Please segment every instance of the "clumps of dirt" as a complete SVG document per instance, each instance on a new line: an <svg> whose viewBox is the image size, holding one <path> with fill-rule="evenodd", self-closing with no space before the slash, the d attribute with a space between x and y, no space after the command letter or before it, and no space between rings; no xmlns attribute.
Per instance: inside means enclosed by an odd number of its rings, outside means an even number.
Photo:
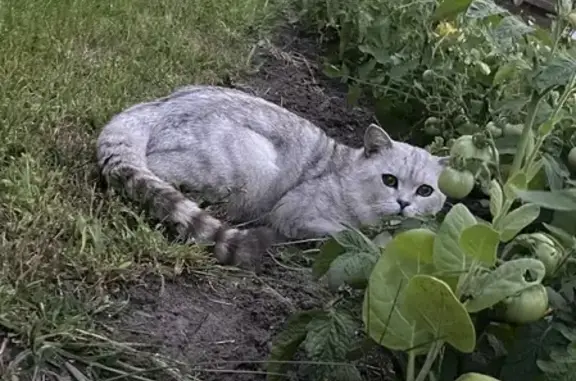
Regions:
<svg viewBox="0 0 576 381"><path fill-rule="evenodd" d="M147 282L129 289L130 302L116 323L119 335L131 341L149 344L157 348L157 352L185 363L204 381L240 381L265 380L265 362L269 356L272 340L289 316L297 311L320 307L329 296L312 278L308 269L294 269L281 264L270 256L266 258L262 273L255 275L228 273L219 277L202 275L192 278L181 277L177 282ZM322 76L319 66L318 44L311 38L298 33L293 29L285 28L275 43L263 42L255 58L260 68L250 75L234 79L229 85L260 96L284 107L310 120L340 142L360 147L364 129L375 120L372 113L361 107L349 107L345 102L346 88ZM386 367L390 364L378 357L377 366ZM304 380L293 374L287 380ZM379 381L387 371L383 370L378 376Z"/></svg>
<svg viewBox="0 0 576 381"><path fill-rule="evenodd" d="M121 316L118 326L123 332L131 332L125 339L145 343L156 348L158 353L189 365L188 370L202 380L232 381L265 380L265 362L270 351L273 336L280 329L288 316L294 312L318 307L325 296L306 272L283 269L278 266L268 266L263 274L242 276L230 274L218 278L201 276L198 280L184 279L162 285L157 282L132 288L129 307Z"/></svg>
<svg viewBox="0 0 576 381"><path fill-rule="evenodd" d="M363 133L370 123L376 123L376 119L372 111L360 100L360 106L349 106L346 100L347 86L337 80L328 78L322 72L318 44L314 38L301 31L285 26L275 42L261 41L259 54L255 58L258 70L254 75L237 79L231 86L259 96L283 107L309 120L321 128L331 137L342 143L357 147L361 146Z"/></svg>

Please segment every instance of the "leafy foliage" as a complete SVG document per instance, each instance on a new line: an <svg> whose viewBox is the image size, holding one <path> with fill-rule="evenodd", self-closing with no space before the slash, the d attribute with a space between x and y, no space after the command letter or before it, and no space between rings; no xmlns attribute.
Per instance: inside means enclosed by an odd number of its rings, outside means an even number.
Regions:
<svg viewBox="0 0 576 381"><path fill-rule="evenodd" d="M576 227L576 183L572 178L576 169L576 96L576 56L567 36L576 17L570 2L560 1L558 16L550 30L526 23L490 0L449 0L418 2L373 0L316 2L302 1L302 15L336 43L329 45L324 72L348 84L351 103L361 97L371 100L380 121L404 127L392 133L413 137L422 131L431 138L419 140L434 154L450 155L449 167L473 179L488 199L488 221L475 215L462 203L455 203L448 213L422 225L381 234L372 240L355 229L343 232L324 244L314 266L314 275L325 278L340 298L351 298L346 308L355 317L362 299L362 321L366 337L402 358L398 371L406 381L422 381L430 372L443 375L439 379L485 380L489 376L508 381L531 379L572 379L576 361L576 281ZM522 313L531 319L510 320L512 304ZM364 289L363 299L355 296Z"/></svg>

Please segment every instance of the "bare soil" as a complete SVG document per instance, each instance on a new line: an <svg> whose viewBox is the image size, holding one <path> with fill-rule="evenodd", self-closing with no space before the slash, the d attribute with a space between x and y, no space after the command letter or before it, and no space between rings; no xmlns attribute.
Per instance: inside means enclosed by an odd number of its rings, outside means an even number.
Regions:
<svg viewBox="0 0 576 381"><path fill-rule="evenodd" d="M229 272L219 277L203 275L187 277L161 284L157 281L147 282L129 289L130 303L117 322L118 334L133 341L150 344L160 353L188 363L195 369L200 380L211 381L232 381L265 380L264 361L268 358L272 340L292 312L320 307L328 296L312 277L306 267L288 267L269 256L265 261L262 271L259 275ZM229 79L227 85L253 93L282 106L312 121L337 140L355 146L360 146L363 131L375 118L366 108L348 106L345 101L346 87L324 77L319 70L318 42L287 27L274 43L262 42L254 59L258 70L241 78ZM389 363L377 355L377 367L371 367L371 379L384 380L389 372ZM294 373L286 380L304 380L301 375Z"/></svg>

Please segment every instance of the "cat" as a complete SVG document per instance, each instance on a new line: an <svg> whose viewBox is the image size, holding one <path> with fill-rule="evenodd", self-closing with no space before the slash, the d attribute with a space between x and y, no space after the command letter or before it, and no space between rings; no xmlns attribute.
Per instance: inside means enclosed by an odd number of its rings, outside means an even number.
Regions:
<svg viewBox="0 0 576 381"><path fill-rule="evenodd" d="M181 237L200 243L210 243L219 263L258 270L261 255L278 239L303 239L326 236L343 230L345 225L357 227L375 224L384 216L400 214L406 216L433 215L440 211L446 199L437 187L437 179L445 163L444 158L433 156L424 149L394 140L379 126L372 124L365 130L363 148L354 148L338 143L309 121L277 105L239 90L215 86L196 85L179 88L166 97L134 105L112 117L102 130L97 141L97 160L103 177L114 186L124 189L132 199L145 202L154 216L174 226ZM226 214L233 220L243 221L259 219L263 226L245 229L232 227L207 213L180 191L180 186L217 197L227 197Z"/></svg>

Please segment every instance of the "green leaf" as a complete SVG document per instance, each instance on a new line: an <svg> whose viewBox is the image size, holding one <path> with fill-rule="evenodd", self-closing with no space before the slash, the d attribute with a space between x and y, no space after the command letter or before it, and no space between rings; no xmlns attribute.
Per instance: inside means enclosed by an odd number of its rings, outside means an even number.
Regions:
<svg viewBox="0 0 576 381"><path fill-rule="evenodd" d="M538 42L539 42L550 47L554 46L554 40L551 34L549 29L545 28L535 25L535 31L533 35Z"/></svg>
<svg viewBox="0 0 576 381"><path fill-rule="evenodd" d="M318 254L315 259L314 263L312 267L312 274L317 280L321 277L327 272L330 267L331 263L338 257L346 252L345 248L341 245L340 245L336 239L332 237L323 243Z"/></svg>
<svg viewBox="0 0 576 381"><path fill-rule="evenodd" d="M465 307L461 304L448 285L444 281L428 275L416 275L411 278L405 291L405 298L404 302L406 310L418 324L423 327L438 340L444 340L463 353L470 353L474 351L476 340L475 328Z"/></svg>
<svg viewBox="0 0 576 381"><path fill-rule="evenodd" d="M459 243L462 232L467 228L476 224L476 219L464 205L459 203L453 206L447 214L438 231L436 239L434 240L433 257L434 264L439 271L460 273L468 269L470 265L471 261L461 249Z"/></svg>
<svg viewBox="0 0 576 381"><path fill-rule="evenodd" d="M355 366L351 365L344 365L336 366L335 365L334 369L330 375L331 376L325 379L333 381L363 381L363 377L359 371Z"/></svg>
<svg viewBox="0 0 576 381"><path fill-rule="evenodd" d="M501 14L509 14L509 12L504 8L497 5L491 0L474 0L468 8L466 13L466 17L476 19L482 19L486 18L490 16Z"/></svg>
<svg viewBox="0 0 576 381"><path fill-rule="evenodd" d="M504 363L498 378L508 381L515 381L540 380L542 376L542 372L538 369L537 362L538 358L544 353L548 352L551 348L566 344L560 332L550 328L550 323L545 320L541 320L537 322L520 326L516 329L514 342L509 345L507 356L504 357ZM557 378L552 379L557 380Z"/></svg>
<svg viewBox="0 0 576 381"><path fill-rule="evenodd" d="M367 54L371 56L380 64L385 65L390 62L390 56L387 50L378 47L374 47L370 45L364 44L357 47L363 53Z"/></svg>
<svg viewBox="0 0 576 381"><path fill-rule="evenodd" d="M537 183L539 179L535 177L539 174L541 178L542 177L545 184L543 185L546 185L546 178L544 178L545 173L543 173L542 169L544 165L544 163L542 159L540 159L535 161L529 166L531 167L526 168L526 177L529 184L528 185L528 189L532 189L529 187L533 186L533 183Z"/></svg>
<svg viewBox="0 0 576 381"><path fill-rule="evenodd" d="M567 247L571 247L576 246L576 239L574 235L570 234L563 229L543 222L543 226L551 232L553 236L559 240L563 246ZM571 226L576 226L576 218L570 213Z"/></svg>
<svg viewBox="0 0 576 381"><path fill-rule="evenodd" d="M493 82L492 82L494 86L499 85L511 78L514 78L519 71L529 70L530 66L526 62L522 60L514 60L516 61L507 62L501 65L496 72L493 78Z"/></svg>
<svg viewBox="0 0 576 381"><path fill-rule="evenodd" d="M342 69L334 65L327 63L325 63L323 68L323 72L327 77L332 78L336 78L341 77L342 73Z"/></svg>
<svg viewBox="0 0 576 381"><path fill-rule="evenodd" d="M511 240L523 229L536 220L540 213L540 206L531 203L523 205L509 213L503 218L499 222L495 227L500 233L500 238L502 242L507 242Z"/></svg>
<svg viewBox="0 0 576 381"><path fill-rule="evenodd" d="M546 173L547 180L550 190L554 191L556 190L560 190L564 188L565 180L570 177L570 173L566 166L561 162L551 155L545 152L542 156L544 169Z"/></svg>
<svg viewBox="0 0 576 381"><path fill-rule="evenodd" d="M368 279L379 257L380 253L368 252L349 252L337 257L332 263L327 273L327 278L328 284L331 290L336 291L338 287L345 283L354 288L362 288L366 287Z"/></svg>
<svg viewBox="0 0 576 381"><path fill-rule="evenodd" d="M465 304L466 309L471 313L477 312L489 308L493 306L507 297L511 296L533 285L540 284L545 274L545 268L542 262L533 258L520 258L505 262L500 266L491 272L472 277L466 289L462 291L464 295L470 298Z"/></svg>
<svg viewBox="0 0 576 381"><path fill-rule="evenodd" d="M552 220L550 223L550 225L563 230L567 233L572 236L576 236L576 216L574 212L568 211L554 211L552 215Z"/></svg>
<svg viewBox="0 0 576 381"><path fill-rule="evenodd" d="M475 259L488 266L492 266L496 261L498 244L499 246L500 237L499 233L490 226L485 224L478 224L465 228L462 232L459 239L459 245L465 254L471 258Z"/></svg>
<svg viewBox="0 0 576 381"><path fill-rule="evenodd" d="M544 208L560 211L576 211L576 189L567 189L548 191L537 191L514 189L515 194L521 199L526 202L530 202Z"/></svg>
<svg viewBox="0 0 576 381"><path fill-rule="evenodd" d="M312 268L312 272L315 277L319 278L327 272L334 260L345 253L369 254L376 257L380 256L380 249L367 237L355 228L350 227L347 229L335 234L323 244Z"/></svg>
<svg viewBox="0 0 576 381"><path fill-rule="evenodd" d="M376 60L372 58L367 61L358 67L358 78L362 81L366 81L369 77L370 75L373 71L377 63L377 61Z"/></svg>
<svg viewBox="0 0 576 381"><path fill-rule="evenodd" d="M550 118L549 118L543 123L538 127L538 134L543 137L548 135L553 129L556 124L562 119L562 115L557 115L556 117Z"/></svg>
<svg viewBox="0 0 576 381"><path fill-rule="evenodd" d="M489 191L490 200L489 207L492 216L495 218L501 213L503 205L503 192L501 187L497 180L491 180Z"/></svg>
<svg viewBox="0 0 576 381"><path fill-rule="evenodd" d="M406 61L392 67L387 73L390 78L394 81L398 81L404 78L409 73L417 68L419 64L419 60L413 59L415 60Z"/></svg>
<svg viewBox="0 0 576 381"><path fill-rule="evenodd" d="M420 273L431 274L434 270L432 255L436 233L423 228L410 230L397 234L384 250L371 274L368 287L365 294L363 306L363 319L368 335L379 344L394 350L407 350L430 343L433 338L423 327L417 326L415 321L409 318L403 306L405 288L412 276ZM421 352L427 348L419 348Z"/></svg>
<svg viewBox="0 0 576 381"><path fill-rule="evenodd" d="M391 234L388 231L384 231L382 232L372 239L372 241L376 246L380 248L384 248L392 239L393 238Z"/></svg>
<svg viewBox="0 0 576 381"><path fill-rule="evenodd" d="M309 358L315 361L343 361L355 338L355 332L358 327L358 322L348 313L344 311L331 310L326 313L310 321L307 327L307 334L304 343L304 347Z"/></svg>
<svg viewBox="0 0 576 381"><path fill-rule="evenodd" d="M561 51L559 51L554 56L549 63L541 67L539 71L535 76L533 80L535 86L541 91L542 91L553 86L566 85L576 71L576 59L568 54Z"/></svg>
<svg viewBox="0 0 576 381"><path fill-rule="evenodd" d="M460 14L466 11L472 2L472 0L442 0L438 5L435 10L434 14L432 16L432 21L448 20L452 20L456 18Z"/></svg>
<svg viewBox="0 0 576 381"><path fill-rule="evenodd" d="M315 318L321 317L325 312L319 310L299 312L291 316L288 320L284 329L275 337L273 341L269 359L270 362L267 365L267 372L272 373L267 375L267 381L285 380L283 376L287 365L284 361L288 361L292 360L302 342L305 340L308 331L307 328L308 324Z"/></svg>
<svg viewBox="0 0 576 381"><path fill-rule="evenodd" d="M518 39L527 34L534 32L536 29L528 25L515 15L511 15L503 18L493 32L494 36L499 40L507 39L509 38L514 39Z"/></svg>

